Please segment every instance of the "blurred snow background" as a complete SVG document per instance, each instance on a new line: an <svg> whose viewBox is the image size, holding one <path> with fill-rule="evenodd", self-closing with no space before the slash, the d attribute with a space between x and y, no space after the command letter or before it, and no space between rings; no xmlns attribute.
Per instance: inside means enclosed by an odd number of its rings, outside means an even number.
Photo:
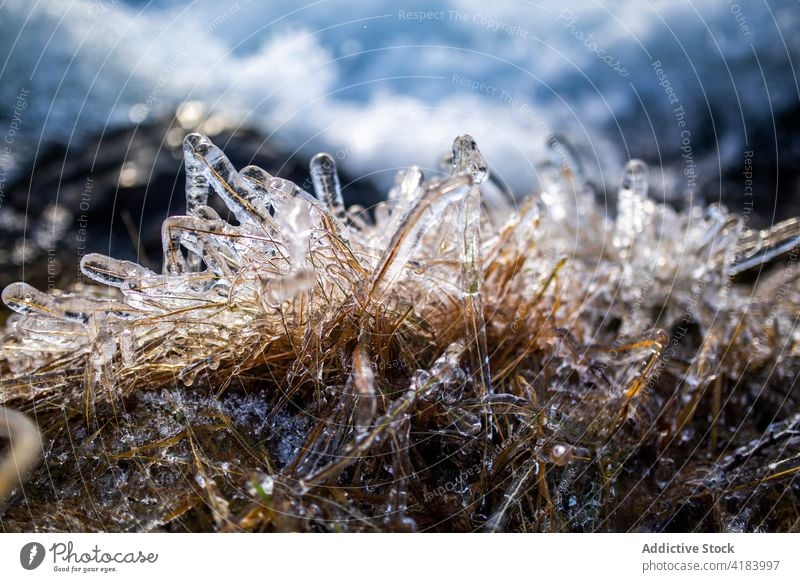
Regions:
<svg viewBox="0 0 800 582"><path fill-rule="evenodd" d="M171 115L182 101L201 100L211 112L257 128L289 155L331 150L351 175L367 175L384 184L398 167L414 164L433 167L456 133L472 132L497 175L520 192L536 183L534 164L546 157L545 142L550 133L565 133L582 151L592 176L613 184L625 159L635 156L676 168L661 175L661 190L680 191L682 131L689 130L698 173L713 177L742 167L744 152L759 146L764 156L800 156L798 140L781 135L782 116L798 110L798 83L793 67L800 54L800 12L795 1L753 2L659 0L603 2L556 2L451 0L447 2L379 1L361 3L321 0L309 3L281 0L224 3L213 0L151 2L83 0L7 0L0 5L0 133L8 128L20 90L30 92L4 165L11 177L51 142L77 147L87 135ZM677 102L670 103L665 84L653 68L659 60ZM679 127L674 107L684 106L686 127Z"/></svg>

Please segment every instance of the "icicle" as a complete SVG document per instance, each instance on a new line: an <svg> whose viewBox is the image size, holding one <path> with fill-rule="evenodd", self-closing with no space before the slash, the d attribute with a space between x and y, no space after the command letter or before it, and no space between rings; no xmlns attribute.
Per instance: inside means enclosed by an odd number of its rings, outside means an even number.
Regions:
<svg viewBox="0 0 800 582"><path fill-rule="evenodd" d="M375 418L377 405L374 374L368 356L363 348L359 347L353 353L351 377L354 391L357 401L354 428L357 433L363 433L368 430Z"/></svg>
<svg viewBox="0 0 800 582"><path fill-rule="evenodd" d="M238 173L224 154L207 138L199 134L188 134L185 139L184 151L189 155L194 156L193 165L196 171L201 173L221 198L240 224L252 224L261 225L269 214L261 199Z"/></svg>
<svg viewBox="0 0 800 582"><path fill-rule="evenodd" d="M487 178L489 173L487 163L480 152L474 139L468 134L462 134L454 140L452 151L452 164L451 175L455 176L464 173L468 174L471 178L473 184L477 186L484 182Z"/></svg>
<svg viewBox="0 0 800 582"><path fill-rule="evenodd" d="M260 205L265 209L262 218L265 226L270 234L277 235L279 231L277 224L274 218L276 210L276 201L274 198L274 193L269 189L269 185L274 177L266 171L256 166L247 166L241 170L240 175L249 185L261 200Z"/></svg>
<svg viewBox="0 0 800 582"><path fill-rule="evenodd" d="M155 273L133 262L115 259L101 254L91 253L84 256L81 260L80 267L83 274L87 277L102 284L122 289L128 289L141 286L141 281L146 281L156 277Z"/></svg>
<svg viewBox="0 0 800 582"><path fill-rule="evenodd" d="M207 206L210 188L208 180L204 174L204 165L199 157L195 153L193 145L193 140L185 139L183 145L184 162L186 177L186 210L188 214L194 214L197 206Z"/></svg>
<svg viewBox="0 0 800 582"><path fill-rule="evenodd" d="M267 189L271 195L275 197L276 201L285 201L300 196L302 191L300 187L288 180L277 177L272 177L267 183Z"/></svg>
<svg viewBox="0 0 800 582"><path fill-rule="evenodd" d="M86 330L79 322L59 320L48 317L24 316L15 324L17 329L26 332L26 336L36 341L44 342L51 346L63 348L74 348L86 342Z"/></svg>
<svg viewBox="0 0 800 582"><path fill-rule="evenodd" d="M61 318L60 312L50 297L45 294L38 291L27 283L17 282L9 285L5 287L2 293L2 300L9 308L18 313L25 315L43 315L48 317Z"/></svg>
<svg viewBox="0 0 800 582"><path fill-rule="evenodd" d="M276 307L285 300L290 299L298 294L311 288L315 281L314 271L307 265L310 249L310 238L312 230L311 207L308 201L301 197L294 197L283 202L278 211L279 225L283 237L289 240L288 271L285 275L273 278L263 278L263 298L270 307Z"/></svg>
<svg viewBox="0 0 800 582"><path fill-rule="evenodd" d="M614 226L613 243L623 257L628 258L636 238L644 229L653 205L647 198L648 182L648 170L646 164L640 160L629 160L624 169L621 186L618 194L617 209L617 215Z"/></svg>
<svg viewBox="0 0 800 582"><path fill-rule="evenodd" d="M195 154L194 139L184 138L183 146L186 186L186 213L193 216L202 216L207 213L202 210L207 208L210 188L209 181L205 174L205 163ZM176 255L170 255L175 259L171 262L166 261L168 249L164 248L165 261L163 270L167 273L196 272L200 271L202 264L202 257L200 253L189 253L185 260L178 249ZM167 241L162 235L162 242L166 247Z"/></svg>
<svg viewBox="0 0 800 582"><path fill-rule="evenodd" d="M257 166L250 165L240 169L240 175L252 183L260 184L265 188L269 182L273 177L269 172ZM270 200L265 200L265 205L269 204Z"/></svg>
<svg viewBox="0 0 800 582"><path fill-rule="evenodd" d="M405 170L398 172L395 179L395 184L390 190L387 197L389 200L397 203L393 212L398 208L406 207L418 199L422 192L421 187L423 180L423 173L418 166L412 166Z"/></svg>
<svg viewBox="0 0 800 582"><path fill-rule="evenodd" d="M426 193L412 206L384 252L370 282L370 296L374 299L379 299L397 278L424 234L435 219L440 217L446 207L450 204L461 200L469 190L471 183L468 177L453 177L443 182L430 185Z"/></svg>
<svg viewBox="0 0 800 582"><path fill-rule="evenodd" d="M423 179L423 173L418 167L414 166L404 171L398 172L395 185L390 191L388 197L389 201L394 204L386 229L382 234L383 243L390 241L406 218L411 207L421 196L424 191L422 187Z"/></svg>
<svg viewBox="0 0 800 582"><path fill-rule="evenodd" d="M69 294L61 295L51 295L38 291L27 283L17 282L9 285L3 290L2 297L4 303L12 310L24 315L37 315L64 320L71 322L85 324L95 312L105 313L122 306L118 303L99 299Z"/></svg>
<svg viewBox="0 0 800 582"><path fill-rule="evenodd" d="M309 205L302 199L297 198L292 200L280 211L279 220L283 237L289 240L290 244L289 257L292 271L297 271L304 268L309 251L309 243L312 227Z"/></svg>
<svg viewBox="0 0 800 582"><path fill-rule="evenodd" d="M313 183L314 191L318 199L325 204L332 214L338 218L343 218L345 213L345 208L335 161L331 155L326 153L318 153L310 160L310 172Z"/></svg>
<svg viewBox="0 0 800 582"><path fill-rule="evenodd" d="M473 177L474 183L467 191L462 199L458 226L463 238L461 249L461 281L462 297L464 302L468 344L478 396L482 398L493 393L486 337L486 326L483 310L482 288L483 282L480 223L481 217L480 190L478 186L487 176L487 165L480 153L473 139L467 135L461 135L453 144L453 173L466 172Z"/></svg>

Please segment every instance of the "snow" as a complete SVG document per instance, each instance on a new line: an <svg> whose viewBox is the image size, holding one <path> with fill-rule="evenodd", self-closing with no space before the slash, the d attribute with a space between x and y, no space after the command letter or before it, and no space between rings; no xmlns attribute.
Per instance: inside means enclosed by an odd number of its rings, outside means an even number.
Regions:
<svg viewBox="0 0 800 582"><path fill-rule="evenodd" d="M185 100L205 100L213 112L231 113L262 130L288 152L309 156L326 149L351 176L379 170L371 176L386 186L398 168L425 161L432 172L454 136L466 132L476 137L496 176L523 192L537 183L534 165L546 155L545 140L551 133L564 133L583 150L592 172L602 180L616 181L629 157L680 157L680 134L669 98L653 69L658 60L679 103L685 108L689 130L704 159L713 165L737 164L747 146L747 130L798 104L798 86L791 67L800 49L797 11L788 0L767 5L659 0L604 3L582 0L563 10L561 4L520 1L492 5L474 0L453 0L437 3L379 1L359 4L339 1L298 2L286 0L225 4L209 0L152 3L106 0L46 1L7 0L0 10L0 132L8 125L14 100L22 88L31 91L5 170L32 156L41 140L78 145L85 134L167 114Z"/></svg>

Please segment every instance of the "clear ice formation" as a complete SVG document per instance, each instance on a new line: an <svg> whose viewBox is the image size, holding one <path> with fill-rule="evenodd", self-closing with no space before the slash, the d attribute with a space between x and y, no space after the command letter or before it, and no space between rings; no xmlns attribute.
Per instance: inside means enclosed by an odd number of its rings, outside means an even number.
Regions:
<svg viewBox="0 0 800 582"><path fill-rule="evenodd" d="M728 277L793 247L799 235L795 221L775 228L781 239L745 231L742 220L718 207L684 216L647 198L647 167L636 159L626 164L614 222L597 219L580 229L561 205L576 180L573 167L547 170L544 201L524 200L516 211L506 199L507 215L488 217L480 192L489 170L472 137L462 134L453 143L451 175L425 180L417 167L401 172L386 201L375 209L375 223L363 213L345 210L333 156L318 153L309 164L316 196L252 166L238 172L219 149L201 134L190 134L185 141L187 215L170 217L163 224L164 273L157 273L134 263L96 254L85 255L80 266L85 276L112 291L45 294L24 283L12 283L2 293L3 302L17 314L8 321L3 358L14 375L23 376L56 365L88 361L87 383L110 389L152 355L154 344L161 348L159 369L176 374L189 385L203 368L214 369L224 360L237 361L239 371L246 368L255 346L286 334L285 314L324 326L326 316L350 301L358 301L362 315L376 309L400 309L414 304L419 320L436 321L447 302L461 304L475 386L481 397L494 393L484 314L492 314L494 327L521 326L525 315L498 312L495 302L504 295L515 294L523 304L541 293L555 265L547 250L571 248L568 265L558 272L560 288L575 287L572 296L586 298L585 310L599 309L603 302L601 282L635 272L640 281L651 281L646 299L652 305L667 303L668 295L678 296L680 305L732 309L748 301L723 285ZM219 195L239 224L233 226L206 204L212 194ZM498 280L498 262L515 261L517 276L512 281ZM647 331L636 315L623 322L630 337ZM592 344L594 330L574 320L573 329L586 344ZM622 287L617 300L623 303L637 299L636 289ZM563 305L560 317L579 317L570 304ZM547 218L549 240L542 240L542 212Z"/></svg>
<svg viewBox="0 0 800 582"><path fill-rule="evenodd" d="M625 166L613 221L601 212L567 147L553 140L553 160L540 167L542 192L515 203L491 181L488 166L471 136L455 138L448 173L425 177L417 166L400 172L386 199L371 212L345 206L333 156L319 153L309 163L314 195L255 166L236 170L222 152L204 136L192 133L184 139L187 215L170 217L163 223L163 272L95 253L82 258L81 272L98 285L72 291L44 293L21 281L5 287L1 299L12 310L2 340L0 404L36 398L40 409L74 396L90 418L95 405L142 389L194 383L221 389L249 371L267 370L281 392L276 408L310 386L331 415L315 441L295 457L284 489L295 496L339 479L365 453L381 445L393 450L393 484L386 507L393 528L414 528L406 509L412 472L407 454L412 424L424 401L436 409L437 432L463 439L486 433L482 465L486 471L502 471L505 453L491 452L489 442L512 442L518 432L535 452L516 470L502 501L487 517L487 529L503 529L519 495L545 465L564 467L595 459L612 479L620 459L640 446L641 440L619 443L622 424L669 413L669 422L660 422L660 439L681 438L713 382L797 353L798 336L794 331L795 279L767 278L756 287L736 285L734 279L796 249L800 235L796 219L761 232L746 228L743 219L719 206L682 213L648 199L647 166L634 159ZM537 437L528 434L531 406L542 406L542 390L549 395L549 413L536 419ZM236 221L227 221L208 205L211 196L219 196ZM771 298L789 282L792 296L777 305ZM692 327L704 340L691 348L683 339ZM328 383L334 369L345 371L345 385ZM655 388L668 377L675 379L667 390ZM226 512L224 504L215 504L215 520Z"/></svg>

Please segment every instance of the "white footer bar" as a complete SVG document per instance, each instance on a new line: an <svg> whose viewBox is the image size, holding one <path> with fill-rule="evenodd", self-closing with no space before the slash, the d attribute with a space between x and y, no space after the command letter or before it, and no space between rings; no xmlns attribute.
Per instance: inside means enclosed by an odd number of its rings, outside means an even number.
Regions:
<svg viewBox="0 0 800 582"><path fill-rule="evenodd" d="M117 581L172 580L320 580L325 582L373 579L381 581L474 580L624 580L800 580L800 537L794 534L516 534L500 535L476 534L27 534L0 534L0 580L112 580Z"/></svg>

